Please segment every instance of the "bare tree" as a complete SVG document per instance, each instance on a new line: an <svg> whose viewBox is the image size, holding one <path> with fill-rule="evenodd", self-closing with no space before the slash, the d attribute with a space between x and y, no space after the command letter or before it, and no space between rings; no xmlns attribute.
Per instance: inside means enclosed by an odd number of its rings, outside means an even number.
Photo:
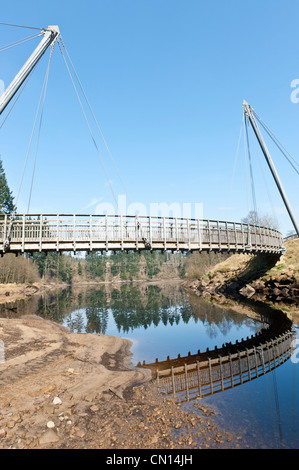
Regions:
<svg viewBox="0 0 299 470"><path fill-rule="evenodd" d="M246 217L242 219L241 220L242 223L249 224L258 225L277 230L279 229L279 224L276 218L271 216L267 214L261 215L257 213L258 212L251 210Z"/></svg>

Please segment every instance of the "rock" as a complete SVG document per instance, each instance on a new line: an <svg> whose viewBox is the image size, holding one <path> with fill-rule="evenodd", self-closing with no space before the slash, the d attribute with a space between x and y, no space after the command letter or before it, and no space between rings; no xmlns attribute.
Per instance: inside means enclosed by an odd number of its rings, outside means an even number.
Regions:
<svg viewBox="0 0 299 470"><path fill-rule="evenodd" d="M246 297L250 297L249 298L255 293L255 289L251 286L250 285L246 285L246 286L239 290L240 294Z"/></svg>
<svg viewBox="0 0 299 470"><path fill-rule="evenodd" d="M53 429L55 427L55 423L53 421L49 421L47 422L47 426L49 429Z"/></svg>
<svg viewBox="0 0 299 470"><path fill-rule="evenodd" d="M57 434L53 429L49 429L43 434L39 440L39 444L48 444L56 442L59 440L59 436Z"/></svg>
<svg viewBox="0 0 299 470"><path fill-rule="evenodd" d="M90 408L90 410L94 412L99 411L99 407L96 405L92 405Z"/></svg>
<svg viewBox="0 0 299 470"><path fill-rule="evenodd" d="M6 436L6 431L4 429L0 429L0 439L7 437Z"/></svg>
<svg viewBox="0 0 299 470"><path fill-rule="evenodd" d="M58 405L62 404L62 401L61 400L58 396L53 399L53 403L54 405Z"/></svg>

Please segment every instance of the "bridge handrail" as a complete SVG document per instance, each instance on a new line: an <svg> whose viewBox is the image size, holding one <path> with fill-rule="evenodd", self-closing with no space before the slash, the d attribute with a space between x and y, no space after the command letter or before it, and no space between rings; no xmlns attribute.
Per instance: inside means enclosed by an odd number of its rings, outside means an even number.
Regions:
<svg viewBox="0 0 299 470"><path fill-rule="evenodd" d="M84 214L13 214L0 215L0 251L2 244L15 249L23 251L30 250L55 249L68 251L78 249L151 249L155 243L154 249L198 250L205 249L244 250L280 252L284 249L282 236L280 232L272 228L239 222L233 222L217 220L159 216L150 216ZM97 242L97 246L91 246L92 242ZM17 247L16 243L21 243L21 248ZM52 242L57 246L48 246ZM125 241L132 244L125 246ZM38 239L40 245L36 245ZM86 246L89 240L90 246Z"/></svg>

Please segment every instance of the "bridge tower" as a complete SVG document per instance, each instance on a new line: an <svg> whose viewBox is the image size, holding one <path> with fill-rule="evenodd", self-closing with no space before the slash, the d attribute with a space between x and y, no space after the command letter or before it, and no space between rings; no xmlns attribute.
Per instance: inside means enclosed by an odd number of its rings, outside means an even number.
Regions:
<svg viewBox="0 0 299 470"><path fill-rule="evenodd" d="M299 237L299 227L295 217L280 179L269 152L267 147L262 136L258 126L254 117L254 112L251 106L244 100L243 105L243 109L245 117L247 117L251 125L256 136L263 153L271 172L279 191L292 222L298 237Z"/></svg>

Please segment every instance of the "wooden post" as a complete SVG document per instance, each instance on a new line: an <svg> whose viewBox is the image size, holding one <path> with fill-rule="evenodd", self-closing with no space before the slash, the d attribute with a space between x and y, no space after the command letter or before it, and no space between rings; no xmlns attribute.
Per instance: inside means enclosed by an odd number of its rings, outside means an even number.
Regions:
<svg viewBox="0 0 299 470"><path fill-rule="evenodd" d="M56 251L59 251L59 216L57 213L56 229L57 227L57 236L56 247Z"/></svg>
<svg viewBox="0 0 299 470"><path fill-rule="evenodd" d="M251 372L250 365L249 352L247 348L246 347L247 362L248 372L248 376L250 382L251 380Z"/></svg>
<svg viewBox="0 0 299 470"><path fill-rule="evenodd" d="M231 375L231 386L233 389L234 385L234 381L233 366L232 361L231 354L229 354L230 369Z"/></svg>
<svg viewBox="0 0 299 470"><path fill-rule="evenodd" d="M172 383L173 391L173 395L175 398L175 388L174 373L174 369L172 365L171 370Z"/></svg>
<svg viewBox="0 0 299 470"><path fill-rule="evenodd" d="M123 217L124 216L120 215L120 223L121 239L121 250L122 252L124 248L123 243L124 242L123 237Z"/></svg>
<svg viewBox="0 0 299 470"><path fill-rule="evenodd" d="M106 213L105 218L105 229L106 235L105 233L106 237L106 251L108 251L108 217Z"/></svg>
<svg viewBox="0 0 299 470"><path fill-rule="evenodd" d="M200 221L199 218L197 222L198 230L198 238L199 246L199 250L202 251L202 241L201 232L200 225Z"/></svg>
<svg viewBox="0 0 299 470"><path fill-rule="evenodd" d="M211 362L211 358L208 359L209 365L209 370L210 384L211 394L213 394L213 386L212 373Z"/></svg>
<svg viewBox="0 0 299 470"><path fill-rule="evenodd" d="M42 250L42 239L43 223L43 215L40 215L40 220L39 237L39 252L43 251Z"/></svg>
<svg viewBox="0 0 299 470"><path fill-rule="evenodd" d="M201 385L201 378L200 367L200 363L201 362L197 361L197 370L198 384L199 394L200 398L202 396Z"/></svg>
<svg viewBox="0 0 299 470"><path fill-rule="evenodd" d="M211 251L212 247L211 232L210 226L210 222L209 220L207 221L208 225L208 230L209 244L209 248Z"/></svg>
<svg viewBox="0 0 299 470"><path fill-rule="evenodd" d="M25 220L26 216L24 215L23 214L22 221L22 253L24 253L25 237Z"/></svg>
<svg viewBox="0 0 299 470"><path fill-rule="evenodd" d="M186 362L184 366L185 370L185 378L186 392L186 396L188 402L189 400L189 392L188 379L187 366Z"/></svg>
<svg viewBox="0 0 299 470"><path fill-rule="evenodd" d="M223 374L222 363L222 359L220 355L219 358L219 363L220 371L221 387L222 392L224 389Z"/></svg>
<svg viewBox="0 0 299 470"><path fill-rule="evenodd" d="M217 221L218 237L219 251L221 251L221 233L219 225L219 221Z"/></svg>
<svg viewBox="0 0 299 470"><path fill-rule="evenodd" d="M175 223L176 235L176 239L177 251L179 251L179 239L178 226L178 222L176 217L175 219Z"/></svg>
<svg viewBox="0 0 299 470"><path fill-rule="evenodd" d="M240 383L243 384L242 368L241 358L240 351L238 351L239 366L240 376Z"/></svg>
<svg viewBox="0 0 299 470"><path fill-rule="evenodd" d="M152 242L153 238L152 229L152 220L150 215L149 218L149 235L150 245L152 249Z"/></svg>
<svg viewBox="0 0 299 470"><path fill-rule="evenodd" d="M245 251L245 243L244 228L242 223L241 225L242 239L243 251Z"/></svg>
<svg viewBox="0 0 299 470"><path fill-rule="evenodd" d="M236 228L236 224L234 221L233 226L234 226L235 242L235 248L237 252L238 246L237 233Z"/></svg>
<svg viewBox="0 0 299 470"><path fill-rule="evenodd" d="M191 243L190 236L190 226L189 219L187 219L187 225L188 241L188 250L190 251L191 246L190 243Z"/></svg>
<svg viewBox="0 0 299 470"><path fill-rule="evenodd" d="M225 222L226 226L226 230L227 242L228 251L230 251L230 242L229 237L228 226L227 222Z"/></svg>
<svg viewBox="0 0 299 470"><path fill-rule="evenodd" d="M92 226L93 222L92 219L92 215L90 215L89 222L89 237L90 239L89 248L91 252L93 250L93 246L92 239L93 239L92 234Z"/></svg>

